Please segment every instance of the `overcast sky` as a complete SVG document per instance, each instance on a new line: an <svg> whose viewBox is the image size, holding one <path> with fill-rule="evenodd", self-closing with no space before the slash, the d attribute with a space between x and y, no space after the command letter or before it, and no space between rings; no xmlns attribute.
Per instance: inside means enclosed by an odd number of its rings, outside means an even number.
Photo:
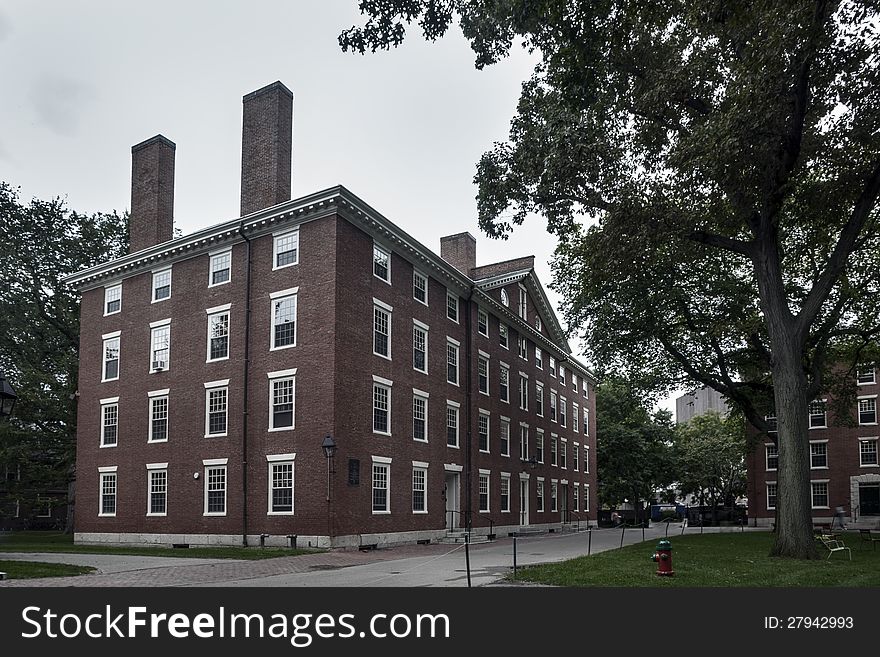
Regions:
<svg viewBox="0 0 880 657"><path fill-rule="evenodd" d="M176 142L175 223L184 233L239 216L242 95L279 79L294 92L293 198L341 183L437 253L440 236L468 230L477 237L478 265L534 253L538 277L548 286L554 241L538 217L516 230L508 242L490 240L477 231L474 177L476 161L494 142L506 139L522 82L529 76L537 59L519 48L500 64L477 72L472 51L457 29L436 44L427 44L415 30L400 49L363 56L341 52L336 38L343 29L362 22L355 0L197 0L138 3L93 0L59 1L6 0L0 7L0 58L4 93L0 97L0 179L21 188L22 198L65 196L70 207L82 212L124 210L130 207L130 146L159 133ZM555 305L560 297L548 288L548 296Z"/></svg>

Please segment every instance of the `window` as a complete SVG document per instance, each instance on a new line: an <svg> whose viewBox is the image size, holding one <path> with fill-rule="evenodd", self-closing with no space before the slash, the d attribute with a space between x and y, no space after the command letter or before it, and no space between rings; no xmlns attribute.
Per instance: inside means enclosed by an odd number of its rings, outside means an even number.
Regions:
<svg viewBox="0 0 880 657"><path fill-rule="evenodd" d="M589 512L589 498L590 488L588 484L584 484L584 488L583 511L585 512Z"/></svg>
<svg viewBox="0 0 880 657"><path fill-rule="evenodd" d="M776 471L778 468L778 447L774 444L766 444L765 447L766 471Z"/></svg>
<svg viewBox="0 0 880 657"><path fill-rule="evenodd" d="M117 313L121 311L122 295L122 283L105 288L104 305L104 314L105 316Z"/></svg>
<svg viewBox="0 0 880 657"><path fill-rule="evenodd" d="M488 471L480 470L479 477L479 511L482 513L487 513L490 511L489 490L489 475Z"/></svg>
<svg viewBox="0 0 880 657"><path fill-rule="evenodd" d="M372 512L375 514L385 514L390 513L389 495L390 463L391 459L383 459L383 461L376 461L377 457L373 457L374 459L372 470Z"/></svg>
<svg viewBox="0 0 880 657"><path fill-rule="evenodd" d="M551 435L550 444L550 454L551 458L550 463L553 466L558 466L557 438L555 435Z"/></svg>
<svg viewBox="0 0 880 657"><path fill-rule="evenodd" d="M589 397L588 390L588 386L587 381L585 377L582 377L581 381L582 389L582 393L584 398L588 398Z"/></svg>
<svg viewBox="0 0 880 657"><path fill-rule="evenodd" d="M518 353L520 357L525 360L528 360L528 349L526 337L518 336Z"/></svg>
<svg viewBox="0 0 880 657"><path fill-rule="evenodd" d="M447 291L447 317L452 321L458 323L458 313L459 315L458 307L459 301L458 296L450 291Z"/></svg>
<svg viewBox="0 0 880 657"><path fill-rule="evenodd" d="M510 476L502 474L500 482L500 509L502 513L506 513L510 512Z"/></svg>
<svg viewBox="0 0 880 657"><path fill-rule="evenodd" d="M503 324L499 324L499 343L502 348L508 349L508 327Z"/></svg>
<svg viewBox="0 0 880 657"><path fill-rule="evenodd" d="M489 367L489 362L487 357L481 355L478 358L478 384L480 393L487 395L489 394L489 377L488 373Z"/></svg>
<svg viewBox="0 0 880 657"><path fill-rule="evenodd" d="M858 403L859 425L873 425L877 424L876 401L876 397L872 397L870 398L859 398Z"/></svg>
<svg viewBox="0 0 880 657"><path fill-rule="evenodd" d="M572 430L575 434L579 432L579 417L580 413L579 408L577 404L573 404L572 419Z"/></svg>
<svg viewBox="0 0 880 657"><path fill-rule="evenodd" d="M273 269L278 269L289 266L298 264L299 230L283 233L274 236L274 262Z"/></svg>
<svg viewBox="0 0 880 657"><path fill-rule="evenodd" d="M557 421L557 393L551 390L550 395L550 419L553 423Z"/></svg>
<svg viewBox="0 0 880 657"><path fill-rule="evenodd" d="M227 436L228 379L223 382L205 383L206 393L206 437L219 436Z"/></svg>
<svg viewBox="0 0 880 657"><path fill-rule="evenodd" d="M778 429L778 421L776 415L768 415L764 417L768 427L768 433L776 432Z"/></svg>
<svg viewBox="0 0 880 657"><path fill-rule="evenodd" d="M169 369L170 365L170 319L168 320L162 320L161 325L155 326L151 323L151 344L150 373Z"/></svg>
<svg viewBox="0 0 880 657"><path fill-rule="evenodd" d="M856 376L858 385L873 384L876 382L875 377L875 371L873 367L857 368ZM109 314L109 309L106 313Z"/></svg>
<svg viewBox="0 0 880 657"><path fill-rule="evenodd" d="M483 309L478 309L478 332L485 337L489 337L488 319L488 315Z"/></svg>
<svg viewBox="0 0 880 657"><path fill-rule="evenodd" d="M205 470L205 505L204 515L208 516L215 515L221 516L226 515L226 482L227 468L225 464L223 465L206 465Z"/></svg>
<svg viewBox="0 0 880 657"><path fill-rule="evenodd" d="M413 398L413 439L418 441L427 442L427 408L428 398L427 394L420 391L414 391Z"/></svg>
<svg viewBox="0 0 880 657"><path fill-rule="evenodd" d="M573 497L572 511L577 511L579 508L579 488L576 482L572 487Z"/></svg>
<svg viewBox="0 0 880 657"><path fill-rule="evenodd" d="M296 290L285 290L270 294L272 306L271 337L271 350L295 346L296 342L297 307L297 297Z"/></svg>
<svg viewBox="0 0 880 657"><path fill-rule="evenodd" d="M529 458L528 437L529 431L527 425L521 425L520 446L520 459L523 461L527 461Z"/></svg>
<svg viewBox="0 0 880 657"><path fill-rule="evenodd" d="M120 338L118 332L115 335L111 334L105 337L103 341L103 354L102 381L109 381L119 379L120 363Z"/></svg>
<svg viewBox="0 0 880 657"><path fill-rule="evenodd" d="M810 447L811 469L827 469L828 465L827 450L827 442L811 442Z"/></svg>
<svg viewBox="0 0 880 657"><path fill-rule="evenodd" d="M809 428L826 428L827 426L825 400L817 400L810 403L809 408Z"/></svg>
<svg viewBox="0 0 880 657"><path fill-rule="evenodd" d="M586 437L590 435L589 414L589 409L584 407L583 412L583 433Z"/></svg>
<svg viewBox="0 0 880 657"><path fill-rule="evenodd" d="M414 270L413 275L413 298L426 306L428 305L428 298L427 294L428 288L428 277L418 271Z"/></svg>
<svg viewBox="0 0 880 657"><path fill-rule="evenodd" d="M774 483L767 483L766 487L767 501L767 509L771 510L776 508L777 492L777 485L774 481Z"/></svg>
<svg viewBox="0 0 880 657"><path fill-rule="evenodd" d="M108 471L102 472L99 467L100 481L100 497L99 516L116 516L117 482L116 466L111 466L108 470L112 469L114 471Z"/></svg>
<svg viewBox="0 0 880 657"><path fill-rule="evenodd" d="M551 377L556 377L556 359L551 355L549 358L549 368L548 370Z"/></svg>
<svg viewBox="0 0 880 657"><path fill-rule="evenodd" d="M374 244L373 253L373 275L389 284L391 283L391 274L390 270L391 264L390 252L378 245Z"/></svg>
<svg viewBox="0 0 880 657"><path fill-rule="evenodd" d="M459 343L455 342L448 338L447 347L447 382L458 386L458 369L459 347Z"/></svg>
<svg viewBox="0 0 880 657"><path fill-rule="evenodd" d="M478 432L479 450L482 452L489 452L489 415L486 411L481 411L478 420Z"/></svg>
<svg viewBox="0 0 880 657"><path fill-rule="evenodd" d="M229 358L229 330L230 314L228 310L223 312L208 313L208 348L207 361L215 361Z"/></svg>
<svg viewBox="0 0 880 657"><path fill-rule="evenodd" d="M580 460L579 453L579 443L574 443L573 445L572 458L573 470L578 472Z"/></svg>
<svg viewBox="0 0 880 657"><path fill-rule="evenodd" d="M384 307L378 305L374 305L373 340L373 353L387 359L391 359L390 343L391 321L391 314L390 307Z"/></svg>
<svg viewBox="0 0 880 657"><path fill-rule="evenodd" d="M543 353L540 348L536 346L535 351L535 365L537 369L543 369Z"/></svg>
<svg viewBox="0 0 880 657"><path fill-rule="evenodd" d="M560 467L567 470L567 443L566 439L562 438L560 444Z"/></svg>
<svg viewBox="0 0 880 657"><path fill-rule="evenodd" d="M536 413L539 417L543 417L544 413L544 390L542 385L538 382L536 382Z"/></svg>
<svg viewBox="0 0 880 657"><path fill-rule="evenodd" d="M505 418L501 418L500 425L500 432L499 437L501 455L505 456L509 456L510 452L510 428L509 419Z"/></svg>
<svg viewBox="0 0 880 657"><path fill-rule="evenodd" d="M156 396L150 396L149 400L150 404L150 421L148 442L164 442L168 440L169 420L169 398L166 390L148 394Z"/></svg>
<svg viewBox="0 0 880 657"><path fill-rule="evenodd" d="M373 391L373 432L386 435L391 435L391 415L390 411L391 401L391 386L390 382L377 381L377 377L374 376Z"/></svg>
<svg viewBox="0 0 880 657"><path fill-rule="evenodd" d="M527 294L525 289L521 285L519 288L519 315L522 319L527 321Z"/></svg>
<svg viewBox="0 0 880 657"><path fill-rule="evenodd" d="M540 317L536 315L534 325L536 330L540 333L542 330L542 323Z"/></svg>
<svg viewBox="0 0 880 657"><path fill-rule="evenodd" d="M859 439L860 466L878 466L878 438L870 438L868 439Z"/></svg>
<svg viewBox="0 0 880 657"><path fill-rule="evenodd" d="M827 481L811 481L812 507L815 508L829 508L828 493L828 485Z"/></svg>
<svg viewBox="0 0 880 657"><path fill-rule="evenodd" d="M414 324L413 329L413 369L420 372L427 374L427 352L428 330L426 326L421 324Z"/></svg>
<svg viewBox="0 0 880 657"><path fill-rule="evenodd" d="M509 403L509 368L502 364L499 375L499 394L501 401Z"/></svg>
<svg viewBox="0 0 880 657"><path fill-rule="evenodd" d="M535 456L538 463L543 464L544 462L544 431L541 429L537 429L536 434L536 452Z"/></svg>
<svg viewBox="0 0 880 657"><path fill-rule="evenodd" d="M544 512L544 481L542 478L538 478L536 488L536 508L537 512Z"/></svg>
<svg viewBox="0 0 880 657"><path fill-rule="evenodd" d="M571 378L572 384L572 389L576 392L578 388L577 383L577 376L573 371L572 374Z"/></svg>
<svg viewBox="0 0 880 657"><path fill-rule="evenodd" d="M292 455L283 455L275 456L266 456L269 461L269 498L268 502L269 506L268 515L291 515L294 511L294 460L289 460Z"/></svg>
<svg viewBox="0 0 880 657"><path fill-rule="evenodd" d="M564 367L565 366L560 365L559 368L559 376L560 384L564 386L565 385L567 380L566 377L566 371Z"/></svg>
<svg viewBox="0 0 880 657"><path fill-rule="evenodd" d="M152 469L148 464L149 489L148 494L148 504L147 515L154 516L165 516L167 513L167 486L168 482L167 473L167 469L163 468Z"/></svg>
<svg viewBox="0 0 880 657"><path fill-rule="evenodd" d="M559 403L559 421L562 427L567 427L567 400L564 398L560 398Z"/></svg>
<svg viewBox="0 0 880 657"><path fill-rule="evenodd" d="M503 288L502 287L500 294L501 301L502 303L505 307L509 307L509 297L507 291Z"/></svg>
<svg viewBox="0 0 880 657"><path fill-rule="evenodd" d="M584 445L583 450L583 472L587 474L590 472L590 449L588 445Z"/></svg>
<svg viewBox="0 0 880 657"><path fill-rule="evenodd" d="M520 409L524 410L528 410L528 380L525 376L520 376L520 383L519 387L520 397Z"/></svg>
<svg viewBox="0 0 880 657"><path fill-rule="evenodd" d="M231 272L231 249L220 253L210 255L209 272L209 286L215 286L224 284L230 282Z"/></svg>
<svg viewBox="0 0 880 657"><path fill-rule="evenodd" d="M426 482L427 476L427 468L420 466L414 466L412 472L412 509L413 513L427 513L427 500L426 496L427 486Z"/></svg>
<svg viewBox="0 0 880 657"><path fill-rule="evenodd" d="M551 511L554 512L558 511L558 494L557 496L558 488L558 484L555 480L551 480L550 492L551 504Z"/></svg>
<svg viewBox="0 0 880 657"><path fill-rule="evenodd" d="M101 400L102 423L101 432L101 447L113 447L117 445L118 437L118 397L106 400Z"/></svg>
<svg viewBox="0 0 880 657"><path fill-rule="evenodd" d="M459 405L447 402L446 416L447 438L447 445L450 447L459 447L459 433L458 429L459 425Z"/></svg>
<svg viewBox="0 0 880 657"><path fill-rule="evenodd" d="M171 283L172 271L170 268L153 273L152 282L152 301L153 303L167 299L171 297Z"/></svg>
<svg viewBox="0 0 880 657"><path fill-rule="evenodd" d="M289 371L269 373L269 406L269 431L277 431L289 429L293 429L295 425L295 370Z"/></svg>

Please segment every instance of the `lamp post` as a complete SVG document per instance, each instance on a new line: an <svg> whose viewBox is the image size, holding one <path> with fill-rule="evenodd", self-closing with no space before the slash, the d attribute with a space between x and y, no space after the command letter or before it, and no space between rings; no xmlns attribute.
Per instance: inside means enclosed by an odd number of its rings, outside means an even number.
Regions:
<svg viewBox="0 0 880 657"><path fill-rule="evenodd" d="M324 455L327 460L327 492L326 497L328 504L330 501L330 484L331 462L335 455L337 448L336 442L332 436L333 435L327 434L323 440L321 446Z"/></svg>
<svg viewBox="0 0 880 657"><path fill-rule="evenodd" d="M17 400L17 395L13 389L6 380L4 374L0 371L0 420L6 419L10 417Z"/></svg>

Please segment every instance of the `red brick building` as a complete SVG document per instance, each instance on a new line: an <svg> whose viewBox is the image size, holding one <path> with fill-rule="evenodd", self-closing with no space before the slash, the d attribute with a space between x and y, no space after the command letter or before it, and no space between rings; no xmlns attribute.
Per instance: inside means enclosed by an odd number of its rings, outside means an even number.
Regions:
<svg viewBox="0 0 880 657"><path fill-rule="evenodd" d="M465 233L442 238L439 256L341 186L290 201L292 94L279 82L244 97L241 218L173 239L174 144L160 135L132 148L131 254L70 277L82 293L77 468L76 541L255 544L263 534L267 544L285 544L295 534L299 546L343 546L437 539L469 523L476 533L507 532L524 525L551 526L596 519L594 379L574 357L528 257L477 267L475 238ZM320 446L329 434L338 446L334 458L326 458Z"/></svg>
<svg viewBox="0 0 880 657"><path fill-rule="evenodd" d="M811 458L811 493L814 522L830 523L838 505L844 508L846 522L858 522L861 527L880 526L880 462L878 458L878 421L877 400L880 387L876 368L868 367L857 371L857 399L847 418L835 416L829 396L822 397L811 404L808 424ZM748 479L748 510L750 521L759 525L768 525L774 521L776 509L778 451L775 443L762 433L757 446L747 457ZM771 427L775 419L770 417Z"/></svg>

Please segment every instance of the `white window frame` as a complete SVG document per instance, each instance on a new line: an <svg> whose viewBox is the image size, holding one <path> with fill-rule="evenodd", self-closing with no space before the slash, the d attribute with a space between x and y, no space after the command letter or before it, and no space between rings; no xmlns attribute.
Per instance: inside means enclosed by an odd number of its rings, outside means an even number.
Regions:
<svg viewBox="0 0 880 657"><path fill-rule="evenodd" d="M425 443L429 442L428 431L429 425L428 420L429 414L428 416L429 393L424 391L413 388L413 399L412 408L413 426L412 437L414 441ZM416 408L416 400L420 400L423 405L423 410L424 416L421 418L424 423L424 438L417 438L415 434Z"/></svg>
<svg viewBox="0 0 880 657"><path fill-rule="evenodd" d="M413 346L412 350L413 356L413 370L414 370L423 374L428 374L428 352L429 330L428 325L413 319ZM417 368L415 364L416 342L416 334L417 332L423 335L424 339L424 369Z"/></svg>
<svg viewBox="0 0 880 657"><path fill-rule="evenodd" d="M428 470L429 464L426 462L412 461L411 492L411 509L413 514L423 515L428 513ZM422 473L421 490L423 501L423 509L415 509L415 493L417 492L416 483L416 472Z"/></svg>
<svg viewBox="0 0 880 657"><path fill-rule="evenodd" d="M208 288L215 287L227 284L231 282L232 264L232 247L209 254L209 273ZM224 269L227 269L229 273L226 280L216 283L214 281L214 274ZM228 257L228 266L221 269L216 268L217 263L221 262L226 257Z"/></svg>
<svg viewBox="0 0 880 657"><path fill-rule="evenodd" d="M509 308L509 296L506 290L507 289L502 288L500 292L500 298L502 305Z"/></svg>
<svg viewBox="0 0 880 657"><path fill-rule="evenodd" d="M774 471L778 471L778 446L773 443L765 443L765 471L771 472ZM777 467L770 468L771 458L775 458ZM771 454L771 450L775 451L775 454Z"/></svg>
<svg viewBox="0 0 880 657"><path fill-rule="evenodd" d="M540 347L539 348L536 344L535 349L535 367L540 370L543 370L543 352Z"/></svg>
<svg viewBox="0 0 880 657"><path fill-rule="evenodd" d="M487 312L481 308L478 308L478 314L477 323L478 333L483 336L489 338L489 316ZM481 320L484 320L485 328L485 332L480 330Z"/></svg>
<svg viewBox="0 0 880 657"><path fill-rule="evenodd" d="M542 383L536 380L536 392L535 394L536 408L535 412L538 417L544 417L544 387Z"/></svg>
<svg viewBox="0 0 880 657"><path fill-rule="evenodd" d="M583 409L583 414L582 433L586 436L590 436L589 413L589 408L585 407Z"/></svg>
<svg viewBox="0 0 880 657"><path fill-rule="evenodd" d="M100 448L114 448L118 446L119 440L119 397L100 399L100 418L101 422L100 435ZM106 426L107 428L106 418L108 411L115 407L115 421L116 433L115 442L111 443L106 443Z"/></svg>
<svg viewBox="0 0 880 657"><path fill-rule="evenodd" d="M584 453L584 462L583 460L584 466L583 471L586 475L590 473L590 446L585 444L583 447Z"/></svg>
<svg viewBox="0 0 880 657"><path fill-rule="evenodd" d="M521 359L528 361L528 341L525 336L518 335L518 354Z"/></svg>
<svg viewBox="0 0 880 657"><path fill-rule="evenodd" d="M499 426L499 447L501 455L506 457L510 457L510 419L501 415ZM506 443L503 439L505 434L505 427L506 429Z"/></svg>
<svg viewBox="0 0 880 657"><path fill-rule="evenodd" d="M229 411L229 379L204 383L205 391L205 438L215 438L228 436L229 424L229 419L228 415ZM210 397L212 392L217 392L221 390L225 390L225 431L221 433L210 433Z"/></svg>
<svg viewBox="0 0 880 657"><path fill-rule="evenodd" d="M559 412L558 414L560 426L567 429L567 399L560 396L559 401Z"/></svg>
<svg viewBox="0 0 880 657"><path fill-rule="evenodd" d="M811 504L811 509L830 509L830 500L829 479L824 479L822 480L810 480ZM826 505L815 505L815 498L816 495L814 487L818 484L825 484L825 489Z"/></svg>
<svg viewBox="0 0 880 657"><path fill-rule="evenodd" d="M446 406L445 425L446 431L445 431L447 447L458 449L460 448L461 428L461 421L460 404L452 400L447 400ZM450 417L454 417L455 425L455 444L451 444L449 441L449 431L450 427L449 422Z"/></svg>
<svg viewBox="0 0 880 657"><path fill-rule="evenodd" d="M392 512L390 506L391 492L390 482L391 476L391 465L392 459L387 457L372 456L372 462L370 471L371 481L371 507L373 515L388 515ZM375 472L377 468L384 470L385 474L384 488L385 494L385 509L376 510L375 505L375 495L376 485Z"/></svg>
<svg viewBox="0 0 880 657"><path fill-rule="evenodd" d="M500 363L499 386L499 397L502 402L509 404L510 380L510 369L508 365L502 362ZM502 387L504 384L506 378L506 389Z"/></svg>
<svg viewBox="0 0 880 657"><path fill-rule="evenodd" d="M520 410L528 411L529 409L528 400L529 376L523 372L519 372L519 394Z"/></svg>
<svg viewBox="0 0 880 657"><path fill-rule="evenodd" d="M549 354L549 364L548 373L552 378L556 378L557 374L556 373L556 362L557 362L555 357Z"/></svg>
<svg viewBox="0 0 880 657"><path fill-rule="evenodd" d="M295 515L295 486L296 480L295 463L296 453L290 453L286 454L275 454L266 456L268 466L267 489L267 516L291 516ZM273 508L274 502L274 498L273 494L276 489L275 484L275 469L282 466L290 466L290 477L291 509L288 511L275 511Z"/></svg>
<svg viewBox="0 0 880 657"><path fill-rule="evenodd" d="M460 343L447 335L446 364L446 380L448 384L458 386L460 381L460 366L461 362L460 353ZM452 364L450 360L450 353L454 353L455 357L455 361L454 365L455 369L455 381L450 380L449 375L449 368Z"/></svg>
<svg viewBox="0 0 880 657"><path fill-rule="evenodd" d="M392 319L393 307L373 297L372 334L372 342L373 354L387 360L392 360ZM377 325L377 322L381 323L383 320L388 331L385 335L386 339L387 353L383 354L376 350L376 336L382 334Z"/></svg>
<svg viewBox="0 0 880 657"><path fill-rule="evenodd" d="M819 399L811 401L808 405L808 430L819 429L826 429L828 425L827 422L827 399ZM824 409L822 414L825 422L821 425L812 426L812 415L818 415L818 413L813 413L811 409L812 405L816 403L821 403Z"/></svg>
<svg viewBox="0 0 880 657"><path fill-rule="evenodd" d="M520 318L527 322L528 316L528 311L527 300L528 296L525 287L519 284L519 301L518 314Z"/></svg>
<svg viewBox="0 0 880 657"><path fill-rule="evenodd" d="M272 372L267 372L268 384L268 432L291 431L295 429L296 405L296 378L297 368ZM292 422L290 426L275 427L275 390L276 384L291 382L292 405L291 414Z"/></svg>
<svg viewBox="0 0 880 657"><path fill-rule="evenodd" d="M489 364L490 362L490 355L482 351L478 351L478 389L479 393L488 396L490 395L490 378L489 374L490 368ZM485 366L485 388L481 379L482 372L480 372L482 366Z"/></svg>
<svg viewBox="0 0 880 657"><path fill-rule="evenodd" d="M102 375L101 382L114 381L120 379L121 365L121 331L102 335ZM112 361L107 359L107 352L109 343L116 343L117 356L116 360L117 364L117 371L115 377L107 378L107 364Z"/></svg>
<svg viewBox="0 0 880 657"><path fill-rule="evenodd" d="M550 392L549 402L550 412L550 421L554 423L558 423L559 412L558 409L558 394L555 390L551 389Z"/></svg>
<svg viewBox="0 0 880 657"><path fill-rule="evenodd" d="M270 295L270 330L269 351L276 351L296 347L298 339L298 287L272 292ZM281 303L289 299L293 299L293 343L279 346L275 345L276 313L276 306Z"/></svg>
<svg viewBox="0 0 880 657"><path fill-rule="evenodd" d="M572 405L572 433L579 433L580 408L578 404L574 403Z"/></svg>
<svg viewBox="0 0 880 657"><path fill-rule="evenodd" d="M765 504L767 510L776 510L776 504L770 505L771 496L770 491L772 485L774 492L772 496L774 503L778 498L778 485L776 481L767 481L765 484ZM812 489L811 491L811 503L812 501Z"/></svg>
<svg viewBox="0 0 880 657"><path fill-rule="evenodd" d="M872 385L876 384L876 368L872 367L868 368L856 368L856 381L858 386L867 385ZM861 380L867 370L870 370L870 380L861 381Z"/></svg>
<svg viewBox="0 0 880 657"><path fill-rule="evenodd" d="M535 447L536 451L535 453L536 459L539 464L544 464L544 457L545 433L543 429L537 427L536 432L536 440Z"/></svg>
<svg viewBox="0 0 880 657"><path fill-rule="evenodd" d="M372 433L378 435L391 436L392 430L392 390L393 382L387 379L373 375L373 381L371 401L371 419ZM377 400L376 391L384 389L387 403L387 420L387 431L381 431L376 429L376 410L382 410L376 406Z"/></svg>
<svg viewBox="0 0 880 657"><path fill-rule="evenodd" d="M152 272L151 299L151 303L157 303L171 299L173 290L172 281L172 267L167 267ZM156 295L159 288L157 285L157 277L160 277L167 273L168 275L168 281L167 285L168 289L168 297L157 298ZM159 287L165 287L164 285Z"/></svg>
<svg viewBox="0 0 880 657"><path fill-rule="evenodd" d="M122 282L106 286L104 289L104 311L103 316L108 316L120 313L122 309ZM108 312L108 304L115 301L119 301L119 308L116 310ZM115 294L118 293L118 297L111 299L109 297Z"/></svg>
<svg viewBox="0 0 880 657"><path fill-rule="evenodd" d="M522 422L520 424L520 460L524 462L529 460L529 424Z"/></svg>
<svg viewBox="0 0 880 657"><path fill-rule="evenodd" d="M117 466L104 466L98 468L99 476L99 494L98 517L116 517L118 509L118 479ZM113 512L104 512L105 480L110 480L111 478L113 482Z"/></svg>
<svg viewBox="0 0 880 657"><path fill-rule="evenodd" d="M536 477L536 512L541 513L545 513L544 486L545 479L541 477Z"/></svg>
<svg viewBox="0 0 880 657"><path fill-rule="evenodd" d="M829 469L828 460L828 440L826 439L824 440L816 440L810 441L810 470L825 470ZM821 444L825 446L825 465L817 465L819 466L813 464L813 445L819 445Z"/></svg>
<svg viewBox="0 0 880 657"><path fill-rule="evenodd" d="M455 324L459 324L460 318L460 307L459 298L457 294L447 289L446 302L446 317L449 321L453 321ZM455 316L454 318L450 316L450 311L454 308Z"/></svg>
<svg viewBox="0 0 880 657"><path fill-rule="evenodd" d="M149 417L148 418L148 443L167 443L170 435L170 402L169 389L164 389L155 391L148 392ZM165 404L165 422L166 426L165 431L166 435L164 439L154 439L153 434L156 409L156 404L164 400Z"/></svg>
<svg viewBox="0 0 880 657"><path fill-rule="evenodd" d="M559 457L560 467L563 469L568 469L568 442L566 437L560 437L559 452Z"/></svg>
<svg viewBox="0 0 880 657"><path fill-rule="evenodd" d="M272 269L273 271L293 266L298 265L300 252L299 247L299 228L281 231L273 234L273 262ZM278 264L279 248L280 243L287 238L292 238L295 245L295 249L296 255L294 261L280 265ZM287 254L290 250L282 252Z"/></svg>
<svg viewBox="0 0 880 657"><path fill-rule="evenodd" d="M574 442L572 446L572 457L573 471L577 472L580 468L580 443Z"/></svg>
<svg viewBox="0 0 880 657"><path fill-rule="evenodd" d="M479 469L478 476L478 503L479 513L491 513L491 487L490 483L491 471L484 469ZM482 490L485 482L485 509L483 506L483 494Z"/></svg>
<svg viewBox="0 0 880 657"><path fill-rule="evenodd" d="M499 323L499 344L504 350L509 350L509 329L507 325L503 323Z"/></svg>
<svg viewBox="0 0 880 657"><path fill-rule="evenodd" d="M859 461L859 467L875 468L880 467L880 451L877 449L880 448L880 440L876 437L858 437ZM865 463L863 459L866 452L863 452L862 447L863 444L873 444L874 459L874 463Z"/></svg>
<svg viewBox="0 0 880 657"><path fill-rule="evenodd" d="M413 299L425 306L429 305L428 295L429 279L427 275L418 270L414 269L413 272ZM417 287L416 284L417 279L423 281L424 285L424 300L420 299L416 296Z"/></svg>
<svg viewBox="0 0 880 657"><path fill-rule="evenodd" d="M500 475L500 481L499 494L500 500L499 505L501 513L510 513L511 509L511 478L509 473L502 472ZM504 495L505 483L507 488L506 501L505 505L505 493Z"/></svg>
<svg viewBox="0 0 880 657"><path fill-rule="evenodd" d="M491 429L490 412L487 410L479 409L478 414L478 432L477 439L479 453L490 453L491 451L490 447L491 443ZM480 423L485 417L485 425L486 429L485 433L486 439L486 447L484 450L480 445L481 436L480 427Z"/></svg>
<svg viewBox="0 0 880 657"><path fill-rule="evenodd" d="M550 465L554 467L558 467L558 435L551 433L550 442Z"/></svg>
<svg viewBox="0 0 880 657"><path fill-rule="evenodd" d="M868 395L858 396L857 401L857 413L859 426L875 426L878 424L877 419L877 394L873 395ZM862 422L862 413L861 406L863 402L873 402L873 409L874 421Z"/></svg>
<svg viewBox="0 0 880 657"><path fill-rule="evenodd" d="M371 262L372 273L374 277L390 285L392 280L391 268L392 262L392 251L389 249L375 242L374 241ZM376 272L377 259L376 258L377 252L386 256L387 260L387 279L380 276Z"/></svg>
<svg viewBox="0 0 880 657"><path fill-rule="evenodd" d="M146 464L147 474L147 497L146 516L151 517L166 517L168 506L168 489L169 485L168 470L168 462L164 463L150 463ZM164 474L164 491L160 491L164 496L164 505L165 511L161 512L156 512L152 511L153 482L154 475Z"/></svg>
<svg viewBox="0 0 880 657"><path fill-rule="evenodd" d="M150 323L150 355L149 372L150 374L158 372L170 370L170 356L172 339L171 338L171 318L165 319ZM167 347L163 348L167 350L167 357L163 362L164 368L154 368L154 363L159 361L156 357L157 352L163 349L156 349L156 341L159 335L164 332L167 332Z"/></svg>
<svg viewBox="0 0 880 657"><path fill-rule="evenodd" d="M551 479L550 492L551 508L551 512L558 512L559 508L558 502L559 496L559 483L556 479Z"/></svg>
<svg viewBox="0 0 880 657"><path fill-rule="evenodd" d="M590 511L590 484L583 484L584 492L583 507L583 511L589 513Z"/></svg>
<svg viewBox="0 0 880 657"><path fill-rule="evenodd" d="M231 304L225 304L227 305L214 308L210 308L206 310L207 320L207 334L206 357L206 363L217 362L229 359L231 336L231 311L230 313ZM212 324L215 319L221 318L225 315L226 319L226 355L215 358L211 358L212 335Z"/></svg>
<svg viewBox="0 0 880 657"><path fill-rule="evenodd" d="M228 459L219 459L203 460L204 472L204 481L203 490L204 494L203 507L203 517L223 517L227 515L228 509ZM210 472L216 470L223 471L223 511L209 511L208 501L209 501Z"/></svg>

